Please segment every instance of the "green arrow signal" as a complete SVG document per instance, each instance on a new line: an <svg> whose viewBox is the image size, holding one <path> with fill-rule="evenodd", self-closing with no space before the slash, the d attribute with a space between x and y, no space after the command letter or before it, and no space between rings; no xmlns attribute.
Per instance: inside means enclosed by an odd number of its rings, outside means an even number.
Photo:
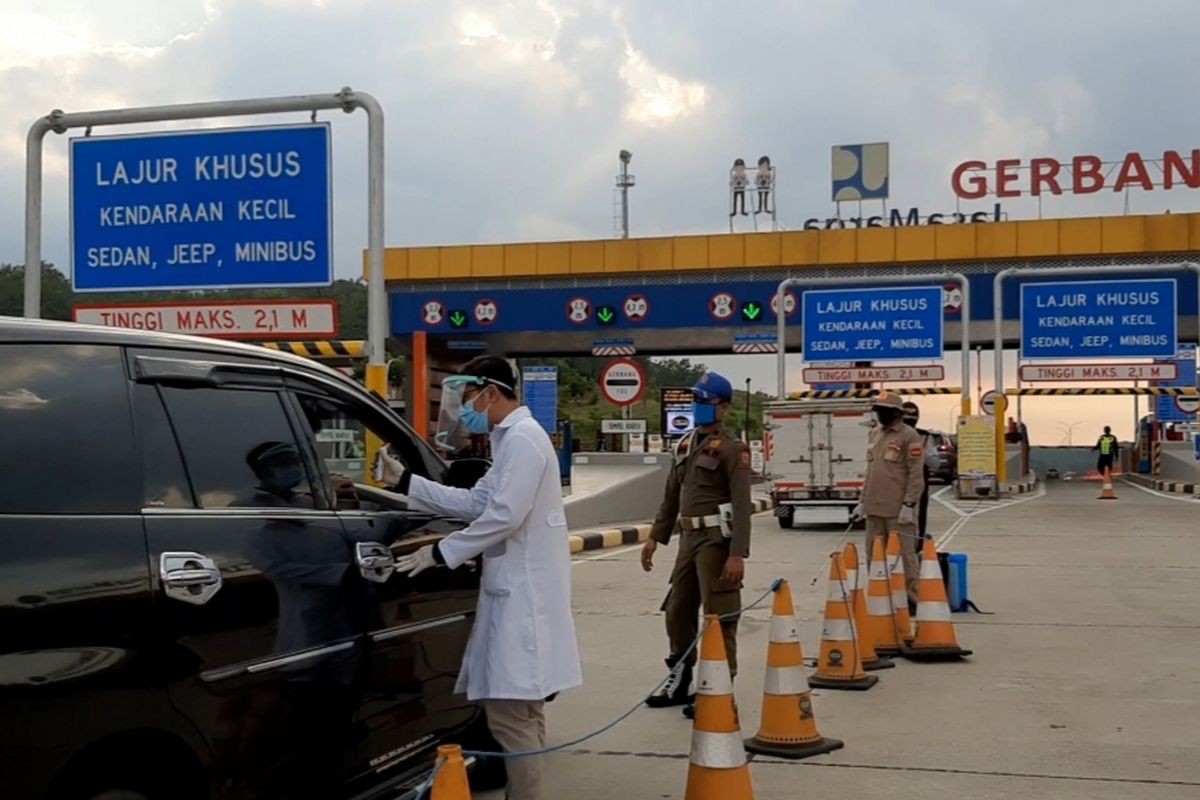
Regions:
<svg viewBox="0 0 1200 800"><path fill-rule="evenodd" d="M452 327L459 328L465 327L467 323L467 317L465 313L461 311L452 311L449 318Z"/></svg>
<svg viewBox="0 0 1200 800"><path fill-rule="evenodd" d="M600 322L606 324L611 323L615 318L616 314L613 308L606 306L600 306L597 311L597 317Z"/></svg>
<svg viewBox="0 0 1200 800"><path fill-rule="evenodd" d="M746 320L755 321L762 313L762 308L761 304L755 301L747 301L742 306L742 313Z"/></svg>

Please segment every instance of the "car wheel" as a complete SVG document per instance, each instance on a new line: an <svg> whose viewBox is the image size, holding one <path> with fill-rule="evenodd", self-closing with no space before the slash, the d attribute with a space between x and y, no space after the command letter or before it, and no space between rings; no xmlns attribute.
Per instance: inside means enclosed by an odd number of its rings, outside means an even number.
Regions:
<svg viewBox="0 0 1200 800"><path fill-rule="evenodd" d="M472 793L503 789L507 784L507 772L504 758L478 758L469 773L469 783ZM495 739L488 726L486 714L481 707L478 714L464 735L463 749L487 752L503 752L503 748Z"/></svg>
<svg viewBox="0 0 1200 800"><path fill-rule="evenodd" d="M785 510L777 516L778 524L781 529L792 529L794 522L794 511L790 508Z"/></svg>

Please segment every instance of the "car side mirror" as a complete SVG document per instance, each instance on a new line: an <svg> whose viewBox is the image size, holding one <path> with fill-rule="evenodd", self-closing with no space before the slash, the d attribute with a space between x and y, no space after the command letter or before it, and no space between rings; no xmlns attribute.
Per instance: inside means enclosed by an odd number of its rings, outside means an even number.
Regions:
<svg viewBox="0 0 1200 800"><path fill-rule="evenodd" d="M490 468L490 462L485 459L467 458L451 462L445 477L445 484L452 487L470 489L477 483Z"/></svg>

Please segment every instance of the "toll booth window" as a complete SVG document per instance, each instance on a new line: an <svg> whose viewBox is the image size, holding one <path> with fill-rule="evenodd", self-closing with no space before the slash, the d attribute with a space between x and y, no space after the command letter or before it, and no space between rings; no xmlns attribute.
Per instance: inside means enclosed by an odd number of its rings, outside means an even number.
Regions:
<svg viewBox="0 0 1200 800"><path fill-rule="evenodd" d="M135 513L140 504L137 467L124 364L119 347L81 345L21 344L0 346L0 430L4 435L0 461L0 513L72 514Z"/></svg>
<svg viewBox="0 0 1200 800"><path fill-rule="evenodd" d="M175 430L195 493L202 508L255 507L321 507L324 499L314 491L303 450L298 445L280 394L270 391L223 389L186 389L165 387L161 390L171 423Z"/></svg>

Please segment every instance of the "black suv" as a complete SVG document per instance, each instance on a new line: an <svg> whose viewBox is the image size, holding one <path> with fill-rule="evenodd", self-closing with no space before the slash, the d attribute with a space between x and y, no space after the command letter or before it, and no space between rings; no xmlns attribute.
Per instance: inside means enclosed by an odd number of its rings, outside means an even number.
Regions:
<svg viewBox="0 0 1200 800"><path fill-rule="evenodd" d="M185 337L0 318L0 794L7 800L209 800L213 798L403 798L425 775L441 742L494 750L481 710L452 691L473 620L479 577L476 565L427 571L414 579L393 574L393 558L456 528L456 522L413 511L366 484L364 475L338 476L329 469L330 445L386 440L411 471L455 485L471 485L485 466L463 462L447 465L380 399L338 372L303 359L249 346ZM474 771L481 788L503 783L503 765L490 762Z"/></svg>

